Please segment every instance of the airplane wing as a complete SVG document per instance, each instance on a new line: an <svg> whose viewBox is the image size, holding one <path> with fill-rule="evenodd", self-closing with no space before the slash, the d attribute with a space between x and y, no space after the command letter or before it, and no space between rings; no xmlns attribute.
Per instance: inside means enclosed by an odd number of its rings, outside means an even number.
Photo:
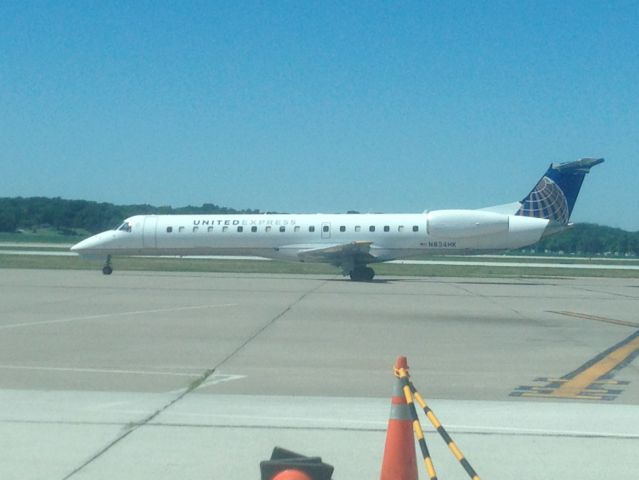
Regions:
<svg viewBox="0 0 639 480"><path fill-rule="evenodd" d="M363 264L374 262L377 258L370 253L371 241L354 241L349 243L326 246L301 251L298 256L301 261L318 262L330 263L338 266L346 263Z"/></svg>

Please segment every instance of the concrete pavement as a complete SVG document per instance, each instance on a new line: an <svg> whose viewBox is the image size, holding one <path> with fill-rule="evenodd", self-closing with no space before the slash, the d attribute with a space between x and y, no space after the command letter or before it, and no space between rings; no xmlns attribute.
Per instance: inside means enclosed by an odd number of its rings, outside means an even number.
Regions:
<svg viewBox="0 0 639 480"><path fill-rule="evenodd" d="M639 376L633 351L601 379L593 365L636 332L639 281L631 279L472 279L382 278L372 283L355 283L329 276L122 272L106 277L95 271L0 270L0 479L77 478L259 478L258 461L268 458L274 444L321 457L336 467L335 478L378 478L392 386L392 365L397 355L407 355L413 380L482 478L555 478L629 478L639 467L635 453L639 431ZM614 392L597 400L557 397L554 389L545 397L512 396L522 387L544 386L540 379L570 381L569 374L579 370L593 380L589 390ZM436 434L424 424L435 464L442 479L467 478Z"/></svg>

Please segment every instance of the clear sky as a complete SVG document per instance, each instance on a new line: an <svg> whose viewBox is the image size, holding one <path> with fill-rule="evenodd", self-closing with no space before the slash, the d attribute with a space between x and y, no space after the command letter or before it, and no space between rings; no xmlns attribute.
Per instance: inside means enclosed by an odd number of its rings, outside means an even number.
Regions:
<svg viewBox="0 0 639 480"><path fill-rule="evenodd" d="M213 203L225 206L287 212L416 212L441 208L476 208L518 200L526 195L551 162L565 162L588 156L606 157L606 163L593 169L585 184L572 218L639 231L639 1L333 2L60 1L0 1L0 196L48 196L113 202L179 206Z"/></svg>

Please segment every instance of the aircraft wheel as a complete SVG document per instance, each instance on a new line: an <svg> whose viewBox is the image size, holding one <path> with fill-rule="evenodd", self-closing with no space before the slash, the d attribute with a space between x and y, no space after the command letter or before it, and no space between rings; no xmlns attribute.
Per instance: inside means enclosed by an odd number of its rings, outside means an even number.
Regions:
<svg viewBox="0 0 639 480"><path fill-rule="evenodd" d="M374 278L375 274L375 272L372 268L368 267L367 267L363 269L364 271L364 280L366 281L370 281Z"/></svg>
<svg viewBox="0 0 639 480"><path fill-rule="evenodd" d="M369 267L357 267L350 273L350 277L352 281L371 281L374 277L375 273L373 269Z"/></svg>
<svg viewBox="0 0 639 480"><path fill-rule="evenodd" d="M108 265L103 267L102 272L104 275L108 275L112 274L113 270L112 267Z"/></svg>
<svg viewBox="0 0 639 480"><path fill-rule="evenodd" d="M375 277L375 270L374 270L370 267L366 267L366 281L369 282Z"/></svg>

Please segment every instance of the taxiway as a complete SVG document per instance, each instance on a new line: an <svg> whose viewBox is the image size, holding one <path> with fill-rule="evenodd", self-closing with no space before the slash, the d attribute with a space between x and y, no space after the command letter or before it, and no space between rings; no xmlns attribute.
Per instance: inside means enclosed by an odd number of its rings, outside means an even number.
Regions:
<svg viewBox="0 0 639 480"><path fill-rule="evenodd" d="M335 466L335 478L378 478L393 381L392 364L398 355L408 356L413 381L481 476L487 478L551 478L628 478L639 469L636 447L639 437L639 373L633 336L639 328L639 281L635 279L554 278L490 279L381 277L372 283L354 283L337 276L207 274L193 273L118 272L108 277L94 271L0 270L0 455L0 479L203 478L259 479L259 461L267 458L275 445L322 457ZM436 434L425 425L431 454L442 479L466 477ZM589 462L593 455L606 461Z"/></svg>

